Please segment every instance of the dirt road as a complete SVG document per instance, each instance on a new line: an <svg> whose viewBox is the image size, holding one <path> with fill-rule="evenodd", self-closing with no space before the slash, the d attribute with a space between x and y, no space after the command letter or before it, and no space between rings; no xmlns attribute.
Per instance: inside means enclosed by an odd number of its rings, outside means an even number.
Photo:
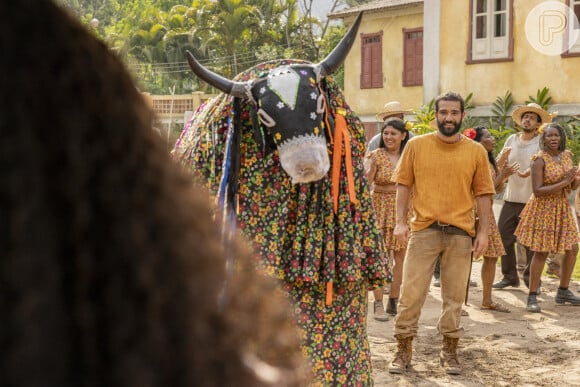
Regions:
<svg viewBox="0 0 580 387"><path fill-rule="evenodd" d="M525 310L527 289L523 283L519 289L494 291L494 299L510 307L511 313L488 312L479 309L481 298L480 262L474 262L472 277L479 285L470 289L468 306L464 308L470 315L461 319L467 333L460 341L458 355L463 368L463 374L459 376L450 376L444 373L438 362L441 339L436 328L440 310L440 289L432 286L419 323L419 332L414 341L412 369L403 375L390 375L387 369L396 347L393 335L393 321L377 322L372 317L372 311L368 317L368 331L376 386L580 386L580 307L558 306L553 302L559 282L556 278L543 278L542 293L539 297L542 313L529 313ZM570 289L578 292L579 284L572 281ZM497 278L501 274L498 266Z"/></svg>

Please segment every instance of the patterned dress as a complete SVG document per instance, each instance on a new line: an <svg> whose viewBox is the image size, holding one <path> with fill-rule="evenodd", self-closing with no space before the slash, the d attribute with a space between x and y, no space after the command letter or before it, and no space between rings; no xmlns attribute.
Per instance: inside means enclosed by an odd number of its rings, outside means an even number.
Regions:
<svg viewBox="0 0 580 387"><path fill-rule="evenodd" d="M315 386L365 386L373 384L370 350L366 331L367 301L368 289L385 286L388 276L386 256L381 246L381 235L376 225L363 165L365 138L363 125L346 103L342 94L331 77L326 77L324 86L330 112L334 112L338 107L345 109L352 152L352 165L357 203L353 203L348 193L346 163L343 149L340 168L338 210L334 214L330 172L318 182L292 185L291 178L282 170L277 149L267 152L256 139L256 130L252 121L252 105L244 100L241 104L242 129L237 221L239 227L252 243L258 257L258 265L270 275L280 280L294 304L294 314L302 333L304 354L311 360ZM232 115L233 97L222 94L209 101L197 111L186 126L174 148L174 157L187 166L215 193L222 175L226 137ZM288 60L265 62L235 77L234 81L248 81L280 65L290 65L303 62ZM327 287L330 283L333 292L332 303L326 306ZM328 145L329 159L333 162L333 145Z"/></svg>
<svg viewBox="0 0 580 387"><path fill-rule="evenodd" d="M527 246L534 251L543 252L562 253L566 250L570 250L572 246L580 241L577 225L573 215L572 209L567 197L570 192L568 189L556 193L537 197L533 194L521 213L521 219L515 233L522 245ZM566 172L574 167L571 152L565 151L561 153L561 162L555 159L546 152L540 151L534 158L541 158L545 161L544 172L544 184L548 185L556 183L562 180Z"/></svg>
<svg viewBox="0 0 580 387"><path fill-rule="evenodd" d="M491 203L489 219L488 247L483 256L488 257L497 257L502 256L506 254L501 237L494 214L493 209L493 198L494 197L490 198ZM489 164L491 176L494 181L497 174L491 163Z"/></svg>
<svg viewBox="0 0 580 387"><path fill-rule="evenodd" d="M396 224L396 191L390 192L378 192L376 189L372 194L372 199L375 215L379 229L382 232L385 250L391 250L396 251L406 247L392 235ZM394 184L391 180L392 174L396 166L391 161L388 156L386 148L378 148L367 155L376 169L373 184L384 186L390 184Z"/></svg>

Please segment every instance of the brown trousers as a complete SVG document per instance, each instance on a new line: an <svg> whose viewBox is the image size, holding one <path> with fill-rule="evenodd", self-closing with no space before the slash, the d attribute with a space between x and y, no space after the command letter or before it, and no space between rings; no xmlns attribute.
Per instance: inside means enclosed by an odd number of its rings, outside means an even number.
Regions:
<svg viewBox="0 0 580 387"><path fill-rule="evenodd" d="M417 232L412 232L409 242L403 267L403 280L395 324L395 334L405 337L416 336L422 308L427 297L436 261L441 253L441 271L440 275L442 304L442 310L438 323L438 332L446 337L458 338L462 336L464 331L460 324L462 305L464 303L471 266L471 260L472 238L468 236L447 234L438 230L428 228Z"/></svg>

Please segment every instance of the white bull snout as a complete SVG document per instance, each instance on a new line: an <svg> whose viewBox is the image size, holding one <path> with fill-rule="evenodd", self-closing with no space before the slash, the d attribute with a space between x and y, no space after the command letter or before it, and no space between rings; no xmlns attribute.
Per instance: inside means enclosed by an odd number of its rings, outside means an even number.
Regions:
<svg viewBox="0 0 580 387"><path fill-rule="evenodd" d="M325 137L312 135L310 136L303 136L295 137L278 146L280 160L282 167L291 178L293 184L314 182L320 180L328 172L330 165Z"/></svg>

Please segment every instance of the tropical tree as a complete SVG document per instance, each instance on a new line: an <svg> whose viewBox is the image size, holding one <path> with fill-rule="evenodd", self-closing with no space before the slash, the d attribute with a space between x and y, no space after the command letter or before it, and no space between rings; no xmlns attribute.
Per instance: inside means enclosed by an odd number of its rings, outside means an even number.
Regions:
<svg viewBox="0 0 580 387"><path fill-rule="evenodd" d="M489 120L488 128L490 132L496 139L495 150L494 150L497 155L502 148L508 136L514 132L513 123L511 119L511 113L514 103L512 94L508 89L503 96L498 96L492 105L491 110L493 115Z"/></svg>
<svg viewBox="0 0 580 387"><path fill-rule="evenodd" d="M178 93L205 87L199 84L195 77L191 77L184 55L186 50L192 51L200 62L226 77L231 77L261 61L284 57L318 61L328 53L344 32L343 27L329 25L312 16L311 10L315 0L188 0L187 5L181 0L56 0L68 8L87 25L95 18L100 22L93 28L96 34L123 59L134 73L142 88L151 92L167 92L168 86L175 86ZM344 0L334 0L333 8L344 4ZM341 83L340 69L334 76ZM300 7L307 12L301 14Z"/></svg>
<svg viewBox="0 0 580 387"><path fill-rule="evenodd" d="M213 50L214 55L224 57L233 60L229 63L222 63L222 71L226 76L231 77L239 72L241 69L238 65L238 61L241 57L247 59L247 53L252 53L248 49L248 45L249 39L252 34L252 29L258 28L259 24L259 12L252 6L241 0L217 0L214 4L212 23L213 24L209 38L204 44L209 50Z"/></svg>

